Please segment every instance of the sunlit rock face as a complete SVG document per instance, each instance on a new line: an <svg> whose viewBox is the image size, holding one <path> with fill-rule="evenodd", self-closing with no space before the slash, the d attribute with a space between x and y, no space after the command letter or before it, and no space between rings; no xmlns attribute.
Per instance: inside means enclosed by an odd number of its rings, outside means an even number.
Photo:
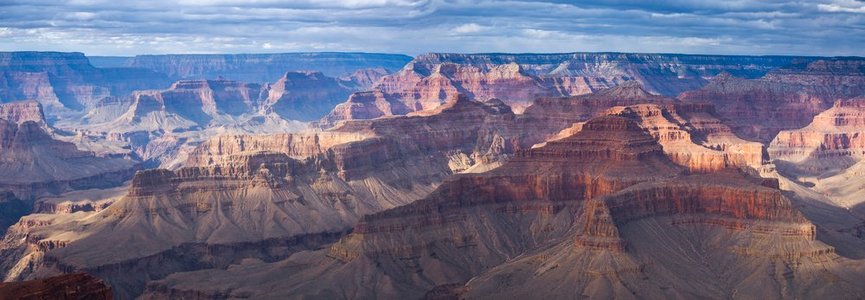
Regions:
<svg viewBox="0 0 865 300"><path fill-rule="evenodd" d="M707 83L707 79L725 71L749 78L762 76L768 71L791 63L795 59L791 57L743 57L631 54L587 53L559 54L458 54L432 53L418 56L397 73L383 77L370 92L354 95L345 103L339 105L323 120L328 126L339 120L356 119L366 119L390 115L403 115L412 111L425 110L440 105L451 95L461 93L478 100L499 99L520 112L536 98L570 96L586 94L631 81L638 81L651 93L674 96L684 91L700 88Z"/></svg>
<svg viewBox="0 0 865 300"><path fill-rule="evenodd" d="M855 58L849 59L823 59L805 63L799 63L772 71L757 79L745 79L726 74L716 77L707 85L701 89L682 93L678 98L686 102L707 102L715 105L720 116L725 119L738 135L746 139L769 143L779 131L806 127L815 115L831 107L836 100L853 98L865 94L865 72L862 68L865 60Z"/></svg>
<svg viewBox="0 0 865 300"><path fill-rule="evenodd" d="M443 183L430 195L411 204L362 217L353 232L326 249L295 255L276 263L247 263L228 270L207 270L175 274L146 286L144 299L195 295L204 297L227 296L281 297L301 294L337 298L375 297L395 298L444 297L558 297L575 294L587 297L721 297L732 287L773 298L786 298L794 295L847 297L863 292L855 278L861 278L862 262L838 257L833 248L815 239L815 228L783 196L775 180L753 177L732 169L688 175L686 169L669 160L657 140L631 118L604 115L587 121L576 134L517 154L500 167L485 173L458 175ZM781 270L791 265L808 266L787 272L758 272L765 269ZM714 275L723 269L728 279L719 283ZM783 281L787 288L764 291L766 286L776 286ZM207 285L195 280L204 276L212 280ZM828 284L832 288L810 289Z"/></svg>

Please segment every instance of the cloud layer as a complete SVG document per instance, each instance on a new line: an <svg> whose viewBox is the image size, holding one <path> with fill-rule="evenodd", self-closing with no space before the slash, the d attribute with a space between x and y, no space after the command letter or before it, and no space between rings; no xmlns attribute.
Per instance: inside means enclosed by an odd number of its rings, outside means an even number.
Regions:
<svg viewBox="0 0 865 300"><path fill-rule="evenodd" d="M416 54L428 52L554 52L599 51L729 54L857 55L865 55L865 1L852 0L781 1L777 0L747 1L672 0L664 1L620 0L595 1L535 0L500 1L450 0L167 0L138 1L122 0L0 0L0 50L36 50L81 51L91 55L128 55L154 53L222 53L320 51L356 51Z"/></svg>

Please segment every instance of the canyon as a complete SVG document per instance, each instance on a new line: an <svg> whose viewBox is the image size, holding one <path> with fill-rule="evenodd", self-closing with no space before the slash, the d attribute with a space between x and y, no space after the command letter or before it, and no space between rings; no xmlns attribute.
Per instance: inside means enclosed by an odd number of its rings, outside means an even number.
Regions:
<svg viewBox="0 0 865 300"><path fill-rule="evenodd" d="M862 177L865 167L865 59L848 57L745 56L607 53L523 54L467 54L431 53L415 56L367 53L197 54L96 57L57 52L1 52L0 57L0 238L0 294L49 298L57 292L121 299L329 298L441 299L514 298L819 298L848 299L865 297L865 208Z"/></svg>

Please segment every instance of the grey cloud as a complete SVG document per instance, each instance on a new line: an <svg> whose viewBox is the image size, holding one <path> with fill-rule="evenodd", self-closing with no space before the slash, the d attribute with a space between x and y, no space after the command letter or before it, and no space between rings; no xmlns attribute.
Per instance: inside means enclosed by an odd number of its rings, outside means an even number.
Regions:
<svg viewBox="0 0 865 300"><path fill-rule="evenodd" d="M173 0L139 1L117 0L81 0L63 1L30 0L0 2L0 50L42 50L81 51L96 55L128 55L146 53L194 53L306 51L366 51L417 54L427 52L553 52L592 51L717 53L734 54L860 55L865 45L865 3L854 0L788 1L721 1L687 0L650 1L632 0L581 1L538 1L524 0L502 1L436 0L319 0L284 1L268 0Z"/></svg>

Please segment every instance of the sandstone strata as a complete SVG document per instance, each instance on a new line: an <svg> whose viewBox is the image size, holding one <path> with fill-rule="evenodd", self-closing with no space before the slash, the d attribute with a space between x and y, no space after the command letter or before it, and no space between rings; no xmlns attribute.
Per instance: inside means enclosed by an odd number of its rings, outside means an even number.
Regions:
<svg viewBox="0 0 865 300"><path fill-rule="evenodd" d="M281 297L300 294L331 298L362 298L366 297L409 298L448 296L467 297L551 297L570 293L587 297L723 297L733 288L771 298L834 296L849 297L863 293L856 278L861 278L862 262L841 258L829 247L815 239L815 229L777 189L777 182L753 177L731 170L709 174L684 175L683 169L665 157L662 147L633 120L608 115L587 121L576 134L535 149L521 151L502 166L486 173L457 175L427 197L407 205L363 217L352 233L326 250L297 254L277 263L244 263L227 270L207 270L172 275L148 285L144 299L188 295L204 297ZM211 279L209 285L199 285L195 279L204 276ZM725 269L726 279L718 283L716 275ZM808 287L828 285L832 288L812 289ZM805 266L790 271L789 266Z"/></svg>
<svg viewBox="0 0 865 300"><path fill-rule="evenodd" d="M267 136L223 135L203 143L190 153L184 167L173 170L150 170L137 173L125 195L103 210L58 205L44 207L46 217L23 219L6 241L9 254L3 263L16 280L44 274L84 270L104 277L116 286L124 286L116 292L131 296L140 293L147 278L159 278L170 273L223 266L249 257L270 261L284 258L295 251L319 247L341 235L362 216L408 203L425 196L449 175L497 161L537 142L534 138L523 141L524 133L513 129L515 115L501 102L481 103L457 96L438 109L413 116L348 122L327 132L271 135ZM218 248L234 249L211 260L204 258L191 263L182 258L186 255ZM68 226L76 213L89 215L86 226ZM33 237L29 244L23 245L17 242L20 236ZM22 247L36 247L40 252L20 253ZM165 267L140 269L155 263ZM68 217L61 216L66 210L76 210Z"/></svg>
<svg viewBox="0 0 865 300"><path fill-rule="evenodd" d="M419 55L397 73L383 77L370 91L350 97L348 102L339 105L323 120L325 125L331 125L340 120L355 119L366 119L390 115L402 115L409 112L430 109L442 104L445 99L458 93L465 94L476 100L500 99L519 112L536 98L542 97L571 96L587 94L628 81L638 81L653 93L671 95L703 86L707 78L726 71L751 77L757 77L772 69L786 65L793 61L793 57L742 57L738 58L705 56L584 53L538 55L500 54L434 54Z"/></svg>
<svg viewBox="0 0 865 300"><path fill-rule="evenodd" d="M0 110L12 120L0 119L0 175L0 189L13 191L16 195L24 199L47 193L56 193L67 190L89 187L105 187L118 184L131 176L138 165L132 160L97 157L94 153L78 150L74 144L54 139L45 124L38 104L26 103L0 104Z"/></svg>
<svg viewBox="0 0 865 300"><path fill-rule="evenodd" d="M832 106L834 101L859 96L865 93L865 73L861 70L862 59L842 59L838 58L805 62L773 71L758 79L746 79L734 77L728 74L715 78L704 88L683 93L679 98L687 102L707 102L715 104L719 114L734 130L741 137L766 143L770 142L779 131L804 127L809 124L815 115Z"/></svg>

